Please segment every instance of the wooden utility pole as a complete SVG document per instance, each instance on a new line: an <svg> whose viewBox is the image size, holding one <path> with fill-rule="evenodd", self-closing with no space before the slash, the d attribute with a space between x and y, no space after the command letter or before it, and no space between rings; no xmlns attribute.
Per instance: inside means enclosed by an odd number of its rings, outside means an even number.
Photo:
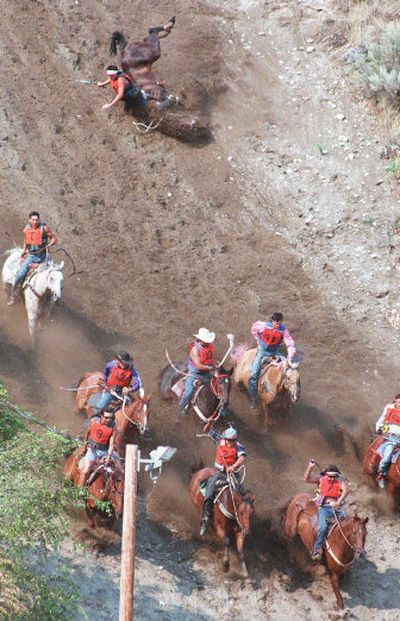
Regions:
<svg viewBox="0 0 400 621"><path fill-rule="evenodd" d="M126 445L125 466L124 506L123 515L122 545L121 554L120 602L119 621L133 621L134 590L135 549L136 531L136 507L137 485L137 468L138 446L130 444Z"/></svg>

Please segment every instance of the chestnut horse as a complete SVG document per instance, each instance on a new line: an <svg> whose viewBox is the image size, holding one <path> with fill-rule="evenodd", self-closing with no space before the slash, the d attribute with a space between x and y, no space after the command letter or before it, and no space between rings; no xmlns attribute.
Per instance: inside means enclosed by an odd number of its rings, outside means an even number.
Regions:
<svg viewBox="0 0 400 621"><path fill-rule="evenodd" d="M352 564L355 557L361 556L364 552L367 531L366 526L369 517L363 519L357 516L336 520L327 536L324 552L324 560L328 575L336 597L337 608L343 609L343 599L339 587L339 581ZM303 493L295 496L290 502L287 508L284 524L284 531L287 537L292 538L298 536L311 554L315 542L318 525L317 507L313 501L311 495Z"/></svg>
<svg viewBox="0 0 400 621"><path fill-rule="evenodd" d="M268 425L269 406L279 397L281 409L286 410L290 404L298 401L300 397L301 386L300 383L300 374L298 369L300 362L294 362L290 363L281 359L277 358L264 370L262 367L258 381L258 395L261 401L264 418L264 423ZM255 357L257 349L253 348L249 349L246 345L240 344L233 350L231 355L232 361L235 366L233 375L234 383L239 386L247 389L252 363Z"/></svg>
<svg viewBox="0 0 400 621"><path fill-rule="evenodd" d="M375 478L378 471L379 464L381 457L377 449L384 443L386 437L379 435L374 440L368 447L364 456L363 463L363 472ZM395 502L398 506L400 497L400 454L394 462L392 462L387 473L386 478L389 493L393 498Z"/></svg>
<svg viewBox="0 0 400 621"><path fill-rule="evenodd" d="M251 533L251 521L255 511L254 506L255 497L250 495L247 491L245 494L236 491L232 494L228 486L219 496L217 501L214 505L214 528L218 537L223 540L224 548L223 566L225 571L228 571L230 562L229 555L230 534L234 536L239 559L241 563L242 576L247 577L248 573L244 557L244 542L246 535ZM201 512L203 501L203 496L200 491L199 486L201 482L217 473L217 469L208 467L194 472L189 483L189 494L192 501L196 508Z"/></svg>
<svg viewBox="0 0 400 621"><path fill-rule="evenodd" d="M149 413L149 407L150 395L145 396L143 389L140 389L141 396L134 396L130 403L125 403L122 399L120 408L116 409L115 414L116 431L115 442L115 449L120 457L124 457L126 444L133 443L142 438L147 429ZM100 372L85 373L81 378L78 385L77 395L75 401L75 409L77 413L85 413L88 417L93 416L94 412L88 402L91 396L96 394L103 390L105 385L105 381L104 374Z"/></svg>
<svg viewBox="0 0 400 621"><path fill-rule="evenodd" d="M112 528L115 518L121 518L123 510L124 476L124 472L118 462L112 462L107 466L99 461L96 461L92 472L89 476L87 483L87 496L85 502L85 509L89 528L95 528L95 515L101 516L102 521L107 528ZM79 466L80 459L84 456L85 451L85 447L78 447L66 460L63 470L65 476L77 486L80 479L81 473ZM110 505L108 514L98 508L95 501L109 502Z"/></svg>

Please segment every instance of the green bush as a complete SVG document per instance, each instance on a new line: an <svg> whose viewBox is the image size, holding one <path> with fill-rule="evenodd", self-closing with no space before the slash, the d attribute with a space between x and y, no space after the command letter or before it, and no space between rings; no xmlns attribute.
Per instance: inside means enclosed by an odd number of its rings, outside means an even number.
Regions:
<svg viewBox="0 0 400 621"><path fill-rule="evenodd" d="M362 77L371 92L378 95L385 95L393 104L399 105L400 85L400 22L395 22L387 27L378 43L371 45L364 60L359 66Z"/></svg>

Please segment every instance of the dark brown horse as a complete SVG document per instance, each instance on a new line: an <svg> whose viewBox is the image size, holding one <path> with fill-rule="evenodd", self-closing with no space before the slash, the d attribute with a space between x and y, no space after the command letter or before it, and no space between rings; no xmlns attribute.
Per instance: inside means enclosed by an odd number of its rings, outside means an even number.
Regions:
<svg viewBox="0 0 400 621"><path fill-rule="evenodd" d="M110 462L109 466L97 460L87 481L87 497L85 503L85 507L89 528L95 528L95 515L99 516L103 524L108 528L112 528L115 518L121 518L123 510L124 472L121 466L116 462ZM81 472L79 467L79 463L85 452L85 447L79 447L75 452L68 457L65 463L63 470L64 474L68 478L76 485L78 485L81 477ZM110 504L105 511L101 510L96 501L108 502Z"/></svg>
<svg viewBox="0 0 400 621"><path fill-rule="evenodd" d="M378 435L368 447L364 456L363 463L363 472L375 478L376 477L381 457L378 450L385 440L385 437ZM400 496L400 455L393 464L392 462L386 476L389 494L393 497L394 502L398 507Z"/></svg>
<svg viewBox="0 0 400 621"><path fill-rule="evenodd" d="M134 396L129 404L119 400L120 406L115 408L116 435L115 440L115 447L120 457L124 457L125 453L125 447L127 443L135 443L142 438L147 429L148 419L150 413L149 406L151 395L143 396ZM76 412L85 414L89 417L93 416L94 412L89 404L89 398L104 389L105 383L104 374L98 371L84 374L79 381L77 393L75 400L75 408Z"/></svg>
<svg viewBox="0 0 400 621"><path fill-rule="evenodd" d="M369 517L363 519L357 516L336 519L327 537L324 552L324 561L336 598L337 608L343 609L343 599L339 587L339 580L351 566L355 558L361 556L364 552L367 531L366 526ZM312 552L318 528L317 507L310 494L299 494L292 499L287 508L284 524L284 531L287 537L292 538L299 536L302 542L309 552Z"/></svg>
<svg viewBox="0 0 400 621"><path fill-rule="evenodd" d="M225 415L227 411L231 386L231 378L232 370L227 370L222 367L217 367L205 380L202 385L199 379L198 385L195 388L190 402L191 406L199 418L209 427L218 420L221 415ZM180 362L175 366L182 374L178 373L171 365L167 365L160 374L160 391L163 398L167 400L171 400L177 397L176 393L172 391L172 386L181 379L185 382L185 375L187 371L187 367L186 363Z"/></svg>
<svg viewBox="0 0 400 621"><path fill-rule="evenodd" d="M254 506L255 497L246 492L245 494L234 492L232 495L228 486L219 496L218 500L214 505L214 528L218 537L223 540L224 548L223 566L225 571L229 571L229 545L231 535L235 538L236 546L241 564L241 568L243 577L247 577L248 573L244 556L244 541L246 536L251 533L251 521L255 511ZM203 468L193 473L189 486L189 494L193 503L200 512L203 504L203 497L199 488L199 484L206 479L216 474L217 470L214 468Z"/></svg>

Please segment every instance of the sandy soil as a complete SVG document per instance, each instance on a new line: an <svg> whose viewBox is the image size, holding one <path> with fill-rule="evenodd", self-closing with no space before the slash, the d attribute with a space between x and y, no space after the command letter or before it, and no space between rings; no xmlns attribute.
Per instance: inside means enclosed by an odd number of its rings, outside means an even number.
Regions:
<svg viewBox="0 0 400 621"><path fill-rule="evenodd" d="M2 249L10 246L10 236L18 240L27 211L37 207L71 253L81 274L65 280L65 301L40 337L37 351L30 351L23 309L9 310L1 299L0 370L13 399L62 428L77 432L83 422L73 415L72 401L58 386L74 386L83 371L101 367L105 358L119 348L131 350L152 398L151 428L145 449L166 442L180 449L140 518L137 616L141 619L241 619L246 617L280 619L296 614L300 619L334 618L333 599L326 577L308 580L279 537L279 509L300 489L303 470L310 456L322 463L338 461L351 481L351 494L363 513L371 516L367 543L368 559L356 564L343 585L348 618L392 620L400 617L398 599L397 518L382 513L383 495L369 489L360 469L359 450L367 429L396 389L398 372L398 335L385 316L400 306L396 287L399 265L393 228L398 200L384 181L384 165L379 159L382 136L371 104L362 99L344 62L349 43L335 48L333 34L343 18L341 3L312 1L189 2L167 2L161 13L159 2L22 0L17 14L10 3L1 8L0 43L8 78L0 86L3 108L0 119ZM240 581L235 561L229 576L220 571L220 549L211 534L201 543L197 537L197 519L187 499L186 487L191 465L197 460L211 461L212 448L206 439L196 439L197 423L175 426L175 410L159 401L157 385L166 346L174 358L182 356L189 335L202 324L218 331L218 352L225 349L224 334L233 331L238 341L248 340L251 322L280 308L297 342L305 346L301 401L286 420L277 420L266 433L242 394L232 393L232 417L249 452L247 482L256 495L257 521L247 547L251 580ZM122 111L102 112L100 106L112 96L94 86L108 60L108 37L117 27L136 38L175 12L177 28L165 42L158 70L171 89L210 114L215 141L203 148L194 148L156 133L140 136ZM83 590L83 604L90 619L114 618L118 597L118 539L111 546L101 533L97 542L99 556L79 559L68 553Z"/></svg>

